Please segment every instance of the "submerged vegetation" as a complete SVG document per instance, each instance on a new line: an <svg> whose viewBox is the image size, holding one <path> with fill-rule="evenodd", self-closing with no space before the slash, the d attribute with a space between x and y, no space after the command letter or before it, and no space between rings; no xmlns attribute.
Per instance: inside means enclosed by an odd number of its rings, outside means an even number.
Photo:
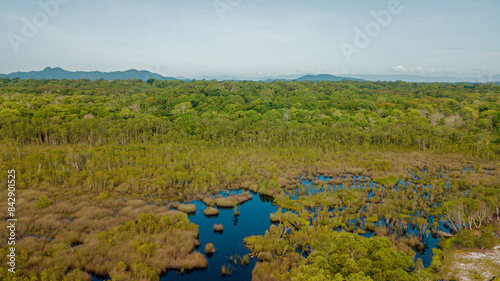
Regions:
<svg viewBox="0 0 500 281"><path fill-rule="evenodd" d="M88 280L90 274L108 275L114 280L156 280L169 269L183 271L208 266L205 256L196 250L198 229L190 223L186 214L196 212L196 206L187 202L197 199L206 203L205 216L216 216L221 208L234 208L235 216L239 215L238 206L252 197L249 192L223 197L220 191L242 189L268 197L282 209L269 217L276 223L265 235L246 238L246 245L259 260L254 270L254 280L344 280L432 280L444 278L448 252L490 248L498 243L500 167L500 86L493 84L424 84L397 82L256 82L100 80L38 80L0 79L0 177L6 180L7 170L15 169L17 173L17 239L18 267L14 276L6 271L7 231L1 232L0 280ZM450 238L442 239L431 264L426 268L414 255L425 246L427 237L440 234L445 224ZM1 193L0 208L7 209L6 193ZM301 184L303 180L314 182L314 191ZM205 253L215 250L206 244ZM220 270L230 274L232 267Z"/></svg>

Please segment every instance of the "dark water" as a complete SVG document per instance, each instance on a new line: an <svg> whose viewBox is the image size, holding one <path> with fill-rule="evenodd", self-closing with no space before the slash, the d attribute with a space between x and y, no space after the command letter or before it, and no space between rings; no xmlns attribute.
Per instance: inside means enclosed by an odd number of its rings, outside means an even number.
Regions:
<svg viewBox="0 0 500 281"><path fill-rule="evenodd" d="M277 212L278 208L272 204L270 198L257 195L253 195L253 199L244 203L238 207L240 214L237 218L235 218L233 209L225 209L219 208L220 214L216 217L206 217L202 212L206 208L204 203L198 201L192 202L197 206L197 211L195 215L189 216L190 221L198 225L200 234L199 237L200 247L196 250L205 255L204 248L207 243L213 243L216 251L211 257L207 257L208 263L207 269L188 272L182 274L176 271L169 271L166 275L162 276L160 280L164 281L171 280L193 280L197 281L210 280L233 280L250 281L252 277L252 271L257 261L257 258L251 258L249 265L241 266L238 262L237 266L229 262L229 257L236 255L243 256L250 253L243 243L243 238L254 235L262 235L270 228L271 224L269 217L271 213ZM230 265L233 270L232 275L223 277L221 273L221 267ZM224 228L222 235L213 231L213 224L222 224ZM242 191L230 193L233 194L238 194Z"/></svg>
<svg viewBox="0 0 500 281"><path fill-rule="evenodd" d="M103 276L91 275L91 281L106 281L110 280L109 276Z"/></svg>

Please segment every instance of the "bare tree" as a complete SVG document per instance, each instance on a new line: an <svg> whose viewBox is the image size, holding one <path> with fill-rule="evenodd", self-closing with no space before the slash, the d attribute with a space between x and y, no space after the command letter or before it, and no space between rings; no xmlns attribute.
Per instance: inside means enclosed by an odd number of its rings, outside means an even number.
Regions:
<svg viewBox="0 0 500 281"><path fill-rule="evenodd" d="M465 209L461 201L452 201L445 205L445 210L444 214L445 218L449 221L455 231L456 232L457 232L462 229L462 228L465 223L464 221Z"/></svg>

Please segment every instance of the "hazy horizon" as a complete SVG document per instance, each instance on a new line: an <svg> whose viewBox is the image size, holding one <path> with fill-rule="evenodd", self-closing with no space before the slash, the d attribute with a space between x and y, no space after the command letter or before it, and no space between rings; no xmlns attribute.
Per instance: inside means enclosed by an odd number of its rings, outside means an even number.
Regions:
<svg viewBox="0 0 500 281"><path fill-rule="evenodd" d="M251 80L255 81L279 79L292 80L309 76L331 75L333 77L341 77L366 80L369 81L392 81L401 80L409 82L442 82L447 83L468 82L475 83L500 82L500 75L496 74L485 76L468 77L431 75L409 73L381 74L382 75L374 74L342 74L320 73L296 73L298 74L258 76L238 76L229 74L225 75L212 75L190 76L169 76L161 75L166 78L182 79L209 80ZM47 68L56 69L58 68L73 73L81 72L88 73L99 72L104 74L109 73L124 73L128 71L147 71L153 74L160 74L153 71L145 69L126 69L110 71L90 70L91 71L71 70L66 69L56 66L50 66L39 70L38 69L22 72L19 71L10 73L0 73L0 75L11 75L17 73L44 72ZM137 77L139 79L143 78Z"/></svg>
<svg viewBox="0 0 500 281"><path fill-rule="evenodd" d="M41 0L41 1L0 2L0 32L4 39L0 45L1 57L0 73L41 70L47 67L59 67L71 71L123 71L129 69L145 70L172 77L234 76L247 77L264 77L286 75L321 74L343 75L347 74L386 75L407 74L429 76L481 77L500 74L500 39L496 35L500 20L496 14L500 7L500 2L490 0L474 1L399 1L395 0L375 1L276 1L269 3L260 0L172 1L151 0L146 3L136 3L132 1L116 1Z"/></svg>

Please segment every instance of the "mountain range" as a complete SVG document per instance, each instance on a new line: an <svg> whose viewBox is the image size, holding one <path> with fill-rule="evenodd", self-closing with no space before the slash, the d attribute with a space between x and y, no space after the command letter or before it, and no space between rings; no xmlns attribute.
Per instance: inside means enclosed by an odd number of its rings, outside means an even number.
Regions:
<svg viewBox="0 0 500 281"><path fill-rule="evenodd" d="M315 82L322 81L340 81L344 80L361 81L365 81L364 79L354 78L349 77L335 76L327 74L321 74L317 75L306 75L296 79L298 81L311 81Z"/></svg>
<svg viewBox="0 0 500 281"><path fill-rule="evenodd" d="M243 77L227 76L218 76L198 77L197 80L202 79L223 81L228 80L240 81L244 80L263 81L269 82L274 81L311 81L315 82L322 81L340 81L344 80L359 81L401 81L423 83L441 82L446 83L456 83L460 82L473 83L480 83L493 82L500 83L500 75L489 76L485 77L464 77L464 78L444 76L439 77L402 74L398 75L376 75L348 74L340 76L336 76L327 74L321 74L317 75L283 75L275 77L267 77L252 79ZM131 69L132 70L110 72L90 71L91 72L83 71L68 71L58 67L53 68L47 67L41 71L19 72L15 72L8 74L0 74L0 78L38 79L80 79L99 80L97 79L112 80L120 79L124 80L133 79L147 80L152 78L159 80L179 80L190 81L190 78L178 77L166 77L159 74L148 71Z"/></svg>
<svg viewBox="0 0 500 281"><path fill-rule="evenodd" d="M122 80L134 79L147 80L153 78L159 80L173 80L176 78L169 77L165 77L161 75L147 71L141 71L133 69L125 71L105 72L95 71L89 72L81 71L71 72L58 67L54 68L48 67L41 71L17 72L6 74L0 74L0 78L4 78L35 79L80 79L99 80L97 79L111 80L124 79Z"/></svg>

